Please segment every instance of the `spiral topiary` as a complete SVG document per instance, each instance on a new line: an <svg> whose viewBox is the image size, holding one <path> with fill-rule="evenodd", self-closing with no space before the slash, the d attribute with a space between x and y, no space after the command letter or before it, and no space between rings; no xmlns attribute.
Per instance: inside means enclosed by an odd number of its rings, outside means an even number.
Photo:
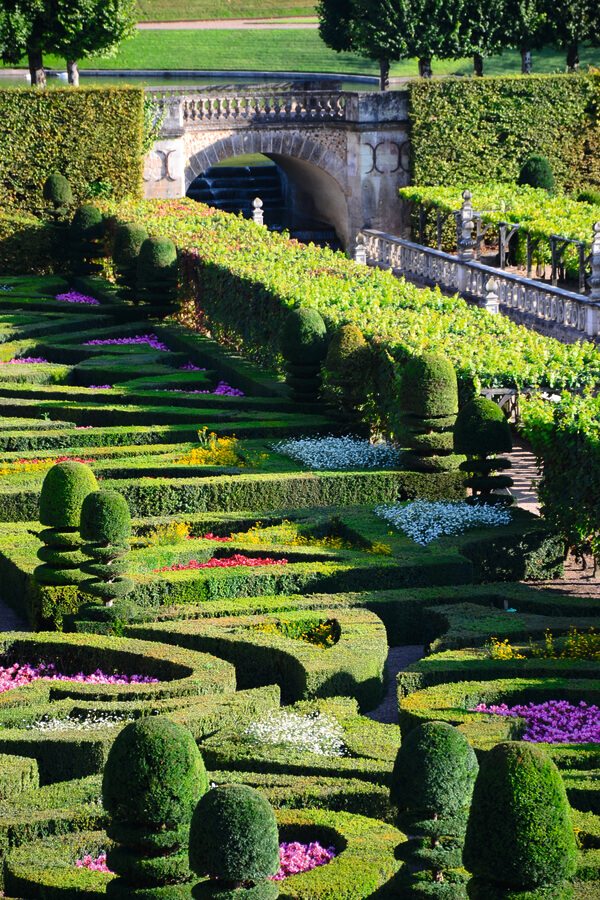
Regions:
<svg viewBox="0 0 600 900"><path fill-rule="evenodd" d="M116 491L96 491L87 495L82 505L80 531L81 537L85 542L81 548L84 555L91 558L93 562L85 562L80 567L82 571L94 577L81 583L81 589L102 600L105 606L111 607L114 601L121 599L133 589L133 581L125 575L129 564L124 558L130 549L131 521L129 510L124 497Z"/></svg>
<svg viewBox="0 0 600 900"><path fill-rule="evenodd" d="M323 395L325 399L338 407L344 419L353 424L360 422L367 399L370 379L371 357L370 348L358 326L349 324L341 327L333 335L329 345L323 366Z"/></svg>
<svg viewBox="0 0 600 900"><path fill-rule="evenodd" d="M454 424L454 451L467 455L467 460L460 465L460 469L470 474L465 483L472 491L472 495L467 501L473 503L502 504L510 505L513 498L509 495L499 495L491 493L496 489L509 487L514 483L509 475L495 475L491 473L511 468L511 460L496 457L495 454L512 451L512 439L508 423L501 409L491 400L481 397L469 401L460 411ZM493 459L487 458L494 453Z"/></svg>
<svg viewBox="0 0 600 900"><path fill-rule="evenodd" d="M538 746L521 742L503 742L484 755L474 789L463 854L464 864L474 877L469 886L469 896L475 900L491 897L492 889L500 891L526 891L547 885L559 884L575 873L577 850L565 788L556 765Z"/></svg>
<svg viewBox="0 0 600 900"><path fill-rule="evenodd" d="M48 209L48 213L54 224L60 225L64 225L74 201L70 185L66 177L58 172L49 176L44 183L43 188L43 199L53 205Z"/></svg>
<svg viewBox="0 0 600 900"><path fill-rule="evenodd" d="M88 494L97 489L97 482L91 469L85 464L73 461L65 461L57 464L48 471L43 482L40 497L39 515L41 524L49 526L37 535L45 543L36 554L43 564L34 570L35 578L42 584L60 585L77 583L78 579L75 574L83 560L80 550L81 544L79 529L81 510L84 501Z"/></svg>
<svg viewBox="0 0 600 900"><path fill-rule="evenodd" d="M458 391L456 374L452 363L445 357L436 353L427 353L409 359L402 370L399 394L400 417L396 437L403 446L408 448L402 456L402 463L406 469L418 471L446 471L456 469L461 461L453 452L452 428L458 408Z"/></svg>
<svg viewBox="0 0 600 900"><path fill-rule="evenodd" d="M399 810L399 827L414 836L406 848L409 865L405 873L405 885L409 892L418 887L420 896L438 896L438 883L455 884L452 895L455 900L466 895L464 883L456 870L461 866L462 848L468 809L478 769L477 758L467 739L455 728L447 723L432 721L414 728L404 739L397 754L392 775L390 800Z"/></svg>
<svg viewBox="0 0 600 900"><path fill-rule="evenodd" d="M142 242L137 259L136 270L136 298L138 302L143 302L164 308L165 315L174 305L178 295L178 288L179 270L176 246L169 237L148 237Z"/></svg>
<svg viewBox="0 0 600 900"><path fill-rule="evenodd" d="M517 182L520 185L527 185L536 188L541 188L550 192L554 191L555 185L554 176L548 160L545 156L538 154L534 154L527 158L521 167Z"/></svg>
<svg viewBox="0 0 600 900"><path fill-rule="evenodd" d="M115 274L120 296L136 303L138 299L136 290L137 276L137 262L142 244L149 236L145 226L135 223L125 223L117 228L114 237L112 256L115 268Z"/></svg>
<svg viewBox="0 0 600 900"><path fill-rule="evenodd" d="M107 834L117 845L107 853L107 865L119 876L107 886L107 897L118 898L136 897L181 900L190 896L190 882L193 876L188 859L188 846L191 818L198 801L208 789L208 780L202 758L191 732L163 716L150 716L126 726L117 737L110 750L103 773L102 787L103 805L109 817Z"/></svg>
<svg viewBox="0 0 600 900"><path fill-rule="evenodd" d="M290 388L292 398L301 402L311 402L316 400L321 386L320 368L327 351L327 336L325 324L321 316L316 310L308 308L299 308L291 311L285 321L280 342L281 353L286 362L286 382Z"/></svg>
<svg viewBox="0 0 600 900"><path fill-rule="evenodd" d="M98 261L106 255L102 244L105 228L103 216L99 209L90 203L81 206L76 210L70 225L70 244L71 268L74 274L81 275L89 275L99 273L102 269L102 264Z"/></svg>
<svg viewBox="0 0 600 900"><path fill-rule="evenodd" d="M193 896L199 900L210 898L215 900L271 900L279 894L278 884L267 879L279 871L279 850L278 829L274 811L265 797L259 791L244 785L230 784L213 789L202 797L194 813L191 823L189 853L191 868L200 876L209 875L210 880L195 886Z"/></svg>

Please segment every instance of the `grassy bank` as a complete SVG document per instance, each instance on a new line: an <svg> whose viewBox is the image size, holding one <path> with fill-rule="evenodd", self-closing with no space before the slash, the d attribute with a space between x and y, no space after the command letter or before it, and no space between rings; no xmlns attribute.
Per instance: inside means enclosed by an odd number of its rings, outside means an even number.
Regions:
<svg viewBox="0 0 600 900"><path fill-rule="evenodd" d="M139 21L158 21L203 20L237 18L274 18L294 16L314 16L316 12L314 3L309 0L261 0L260 4L254 0L138 0Z"/></svg>

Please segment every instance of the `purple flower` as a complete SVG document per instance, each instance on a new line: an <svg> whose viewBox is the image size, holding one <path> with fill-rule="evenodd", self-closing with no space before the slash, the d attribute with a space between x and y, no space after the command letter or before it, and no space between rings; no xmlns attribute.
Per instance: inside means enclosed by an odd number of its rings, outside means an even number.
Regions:
<svg viewBox="0 0 600 900"><path fill-rule="evenodd" d="M59 301L66 301L66 302L92 305L99 305L99 301L89 296L74 291L70 291L66 293L57 295L55 299Z"/></svg>
<svg viewBox="0 0 600 900"><path fill-rule="evenodd" d="M0 362L1 365L14 364L49 364L49 362L42 358L27 357L23 358L14 358L8 361L4 362Z"/></svg>
<svg viewBox="0 0 600 900"><path fill-rule="evenodd" d="M104 345L145 344L149 344L152 349L169 352L169 348L161 342L155 334L148 335L137 335L133 337L129 337L108 339L95 339L84 343L83 346Z"/></svg>
<svg viewBox="0 0 600 900"><path fill-rule="evenodd" d="M510 708L504 704L487 706L483 702L470 711L514 717L522 717L526 723L526 729L521 739L528 742L567 743L600 743L600 709L594 705L589 705L581 700L576 707L566 701L550 700L540 704L517 705Z"/></svg>

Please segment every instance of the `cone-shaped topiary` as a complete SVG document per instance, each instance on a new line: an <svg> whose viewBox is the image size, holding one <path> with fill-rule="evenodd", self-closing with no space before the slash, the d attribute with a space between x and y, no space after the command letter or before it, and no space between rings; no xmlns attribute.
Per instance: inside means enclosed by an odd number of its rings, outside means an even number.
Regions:
<svg viewBox="0 0 600 900"><path fill-rule="evenodd" d="M115 267L115 275L119 290L119 294L126 299L137 302L136 284L137 280L137 262L141 247L144 242L148 237L148 233L145 227L136 223L125 223L117 228L114 238L113 247L113 260Z"/></svg>
<svg viewBox="0 0 600 900"><path fill-rule="evenodd" d="M66 177L58 172L49 176L44 183L43 188L43 198L53 205L48 210L48 214L55 224L60 224L64 225L66 219L74 202L70 185Z"/></svg>
<svg viewBox="0 0 600 900"><path fill-rule="evenodd" d="M140 896L177 900L189 897L189 882L193 876L189 867L188 852L189 826L196 803L208 789L208 780L202 758L191 733L164 716L149 716L127 726L117 736L110 750L104 770L102 785L103 805L110 818L106 831L117 845L107 853L107 865L119 876L107 888L107 897L122 898Z"/></svg>
<svg viewBox="0 0 600 900"><path fill-rule="evenodd" d="M541 188L550 192L554 190L555 186L555 180L548 160L545 156L538 154L533 154L525 160L520 170L517 183L520 185L527 185L536 188Z"/></svg>
<svg viewBox="0 0 600 900"><path fill-rule="evenodd" d="M192 817L189 848L190 866L199 876L209 874L211 881L195 887L193 894L196 898L211 897L220 900L234 896L246 900L267 900L278 895L278 883L266 880L279 871L279 850L278 829L274 811L268 801L259 791L245 785L231 784L214 789L202 797Z"/></svg>
<svg viewBox="0 0 600 900"><path fill-rule="evenodd" d="M101 271L102 265L97 261L106 255L102 243L105 228L103 216L99 209L92 204L86 204L81 206L76 210L70 225L70 240L71 270L78 275L90 275Z"/></svg>
<svg viewBox="0 0 600 900"><path fill-rule="evenodd" d="M446 357L435 353L426 353L420 356L409 358L402 371L399 394L400 418L396 437L407 450L402 457L402 463L406 468L419 471L440 471L457 469L461 460L453 452L452 428L458 408L458 393L456 373L452 364Z"/></svg>
<svg viewBox="0 0 600 900"><path fill-rule="evenodd" d="M431 885L435 897L435 885L441 881L457 881L452 871L461 865L462 847L467 818L467 813L478 769L476 756L468 741L458 730L447 723L434 721L415 727L403 740L396 757L392 776L390 800L399 810L399 826L414 837L407 847L407 860L410 864L405 873L406 887L412 889L419 885L421 895L428 895L427 886ZM454 896L464 895L464 886L459 883Z"/></svg>
<svg viewBox="0 0 600 900"><path fill-rule="evenodd" d="M97 489L97 482L91 469L85 464L73 461L65 461L57 464L51 468L45 476L40 495L40 523L50 527L43 530L38 534L44 545L37 554L43 565L37 567L34 573L37 580L44 584L65 584L76 583L75 571L84 560L80 552L81 542L78 532L82 505L86 496Z"/></svg>
<svg viewBox="0 0 600 900"><path fill-rule="evenodd" d="M513 483L512 477L505 475L492 475L491 473L510 468L511 464L510 460L496 457L488 459L488 455L512 451L512 439L508 423L501 409L490 399L479 397L468 402L459 412L454 427L454 451L467 455L467 461L460 465L460 469L471 474L465 484L473 490L469 501L475 503L504 503L509 505L513 502L511 495L496 495L491 492L496 489L510 487Z"/></svg>
<svg viewBox="0 0 600 900"><path fill-rule="evenodd" d="M485 890L491 885L507 890L526 890L549 884L557 884L573 875L576 867L577 850L565 788L556 765L538 746L522 742L503 742L484 755L475 785L465 841L463 858L465 866L475 877L469 886L469 896L482 900L490 895Z"/></svg>
<svg viewBox="0 0 600 900"><path fill-rule="evenodd" d="M366 403L369 389L371 356L370 348L358 326L347 324L338 329L331 338L323 366L323 396L329 402L338 406L344 418L353 424L360 421L362 411Z"/></svg>
<svg viewBox="0 0 600 900"><path fill-rule="evenodd" d="M174 304L177 298L178 292L179 269L176 246L169 237L149 237L143 241L138 254L136 268L136 297L138 301L152 304L165 308L165 314Z"/></svg>
<svg viewBox="0 0 600 900"><path fill-rule="evenodd" d="M327 351L327 336L325 324L321 316L316 310L308 308L299 308L291 311L285 320L280 343L281 352L286 362L286 382L291 389L293 399L303 402L311 402L316 400L321 384L320 368Z"/></svg>
<svg viewBox="0 0 600 900"><path fill-rule="evenodd" d="M81 589L102 600L105 606L110 607L116 599L120 599L133 589L133 581L125 575L129 565L124 558L130 549L131 521L129 510L124 497L116 491L96 491L87 495L82 506L80 532L83 540L82 553L91 558L93 562L85 562L80 567L83 572L94 577L81 583Z"/></svg>

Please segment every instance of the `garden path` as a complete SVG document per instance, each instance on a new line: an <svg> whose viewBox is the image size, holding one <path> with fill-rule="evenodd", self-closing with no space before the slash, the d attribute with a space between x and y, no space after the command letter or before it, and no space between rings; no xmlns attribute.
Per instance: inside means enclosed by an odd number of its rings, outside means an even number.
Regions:
<svg viewBox="0 0 600 900"><path fill-rule="evenodd" d="M170 21L146 21L137 23L137 29L142 30L240 30L250 29L254 30L291 29L318 29L318 21L315 17L301 21L270 19L234 19L212 20Z"/></svg>

